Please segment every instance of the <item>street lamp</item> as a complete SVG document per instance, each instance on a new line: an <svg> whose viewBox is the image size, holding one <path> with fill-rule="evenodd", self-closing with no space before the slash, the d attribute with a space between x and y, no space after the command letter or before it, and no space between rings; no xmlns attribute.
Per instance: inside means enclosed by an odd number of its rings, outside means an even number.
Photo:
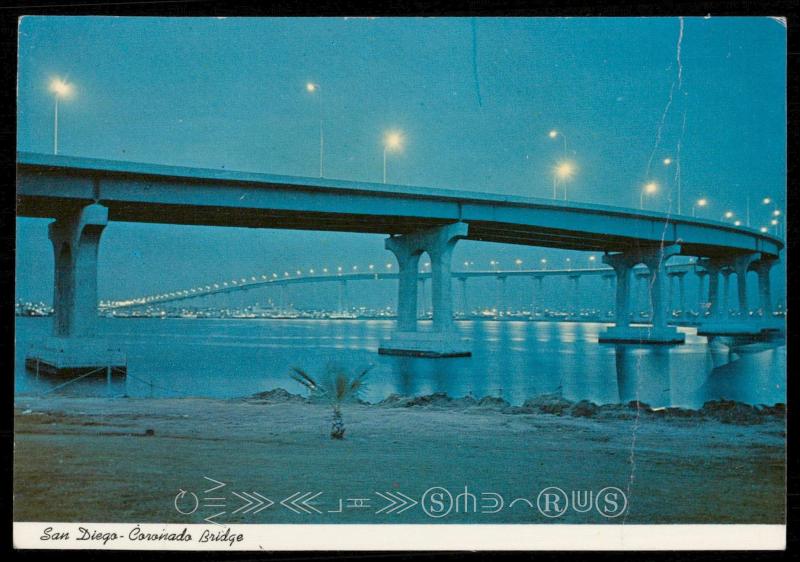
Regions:
<svg viewBox="0 0 800 562"><path fill-rule="evenodd" d="M667 166L671 165L672 161L672 159L668 157L666 158L664 158L663 161L662 161L665 166Z"/></svg>
<svg viewBox="0 0 800 562"><path fill-rule="evenodd" d="M523 262L521 259L517 258L516 260L515 258L515 265L517 266L518 270L521 270L521 267Z"/></svg>
<svg viewBox="0 0 800 562"><path fill-rule="evenodd" d="M645 184L642 188L640 192L640 205L639 207L641 211L643 208L644 194L650 195L655 194L658 190L658 183L652 181Z"/></svg>
<svg viewBox="0 0 800 562"><path fill-rule="evenodd" d="M590 268L593 268L596 260L596 256L592 255L590 257L589 255Z"/></svg>
<svg viewBox="0 0 800 562"><path fill-rule="evenodd" d="M564 152L564 159L567 155L567 140L565 135L561 132L554 129L548 133L549 138L554 139L554 140L560 136L563 140Z"/></svg>
<svg viewBox="0 0 800 562"><path fill-rule="evenodd" d="M733 218L734 214L732 211L726 211L724 214L724 218L726 219L730 219Z"/></svg>
<svg viewBox="0 0 800 562"><path fill-rule="evenodd" d="M58 116L59 100L63 98L67 98L73 93L73 86L62 79L56 78L50 82L50 89L54 94L55 101L54 106L54 154L58 155Z"/></svg>
<svg viewBox="0 0 800 562"><path fill-rule="evenodd" d="M323 122L323 110L321 90L320 85L309 81L306 85L306 89L308 93L316 95L318 104L319 116L319 177L322 178L324 170L323 166L324 158L324 145Z"/></svg>
<svg viewBox="0 0 800 562"><path fill-rule="evenodd" d="M567 201L567 186L566 182L571 179L575 172L575 165L571 162L564 160L557 164L554 170L554 200L556 197L556 193L555 189L556 185L556 179L564 181L564 200Z"/></svg>
<svg viewBox="0 0 800 562"><path fill-rule="evenodd" d="M742 224L740 220L736 220L735 222L734 220L734 226L741 226L741 224Z"/></svg>
<svg viewBox="0 0 800 562"><path fill-rule="evenodd" d="M699 198L692 207L692 217L696 217L696 209L699 207L704 207L708 205L708 200L705 198Z"/></svg>
<svg viewBox="0 0 800 562"><path fill-rule="evenodd" d="M540 261L540 262L542 265L543 269L546 269L547 265L547 259L543 258Z"/></svg>
<svg viewBox="0 0 800 562"><path fill-rule="evenodd" d="M391 131L386 133L384 137L383 164L383 183L387 183L387 152L401 150L403 142L403 137L401 133L397 131Z"/></svg>

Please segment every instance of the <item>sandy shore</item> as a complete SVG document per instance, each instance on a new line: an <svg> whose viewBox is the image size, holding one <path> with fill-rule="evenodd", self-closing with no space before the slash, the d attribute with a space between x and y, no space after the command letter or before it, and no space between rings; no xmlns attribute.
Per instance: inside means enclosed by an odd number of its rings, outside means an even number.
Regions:
<svg viewBox="0 0 800 562"><path fill-rule="evenodd" d="M436 397L411 401L398 398L379 405L352 404L345 407L346 440L329 439L330 408L276 393L258 399L236 400L188 399L17 398L15 406L15 521L88 521L197 523L222 511L217 520L229 523L455 523L542 523L547 522L606 523L782 523L784 518L785 421L782 408L759 412L729 404L699 412L655 411L627 406L605 407L538 402L514 409L503 404L454 401ZM582 514L570 508L559 518L547 519L536 508L537 495L550 485L568 492L616 486L627 493L628 507L621 517L609 520L593 509ZM430 488L443 487L455 497L466 489L477 498L478 509L453 509L444 517L429 517L419 504L387 495L389 491L419 502ZM311 499L308 513L279 504L296 493L295 500ZM484 508L494 501L480 494L500 494L505 506L495 514ZM276 503L259 510L261 500L246 499L243 492L260 494ZM180 510L192 512L194 492L200 505L188 516L175 509L178 490L188 491L177 503ZM204 495L203 491L217 485L205 476L226 485ZM396 500L399 507L374 513ZM436 512L429 493L427 507Z"/></svg>

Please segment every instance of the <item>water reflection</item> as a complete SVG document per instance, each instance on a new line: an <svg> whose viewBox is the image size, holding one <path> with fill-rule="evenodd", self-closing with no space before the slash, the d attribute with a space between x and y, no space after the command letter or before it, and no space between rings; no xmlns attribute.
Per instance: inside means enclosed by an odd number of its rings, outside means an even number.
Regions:
<svg viewBox="0 0 800 562"><path fill-rule="evenodd" d="M711 344L689 332L685 346L600 345L596 341L603 324L511 321L457 321L456 328L474 342L472 358L430 359L377 355L380 339L391 336L393 321L203 320L100 320L100 332L128 351L128 395L170 397L179 396L239 397L279 387L298 393L303 389L287 375L294 365L319 374L330 361L355 369L374 364L364 398L375 403L393 393L416 395L442 392L452 396L500 396L515 405L540 394L557 393L572 401L585 399L597 403L614 403L638 400L657 406L700 407L705 401L722 398L768 404L785 401L785 344L739 347L716 342ZM24 353L30 343L50 333L50 319L18 318L15 381L17 394L41 393L57 382L35 379L24 368ZM58 393L107 395L105 380L94 380ZM421 322L421 329L430 330L430 322ZM125 387L114 390L122 395Z"/></svg>

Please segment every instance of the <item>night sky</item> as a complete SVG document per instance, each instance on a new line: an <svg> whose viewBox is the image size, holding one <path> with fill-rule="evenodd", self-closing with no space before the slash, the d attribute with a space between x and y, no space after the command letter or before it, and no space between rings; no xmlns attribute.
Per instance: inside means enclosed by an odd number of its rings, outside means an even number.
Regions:
<svg viewBox="0 0 800 562"><path fill-rule="evenodd" d="M773 208L785 209L786 171L786 28L772 18L686 18L683 23L677 18L574 19L401 19L218 19L25 17L20 23L18 106L18 150L53 152L53 77L71 82L75 94L59 103L59 153L77 156L305 176L319 175L319 114L325 131L325 175L330 178L381 181L384 132L403 131L403 149L388 156L388 182L541 197L552 196L554 164L564 157L563 135L551 140L547 133L554 128L567 137L567 157L577 169L568 185L570 200L638 207L642 184L656 180L660 191L647 197L647 209L676 211L677 181L681 182L683 214L702 196L710 202L700 215L720 221L727 210L743 221L749 196L752 227L767 224ZM394 260L383 248L382 236L112 223L102 237L99 275L100 298L123 298L274 271L387 263ZM50 302L52 295L52 250L46 235L47 220L17 219L17 296ZM517 256L529 265L544 257L561 264L569 252L465 242L456 247L456 265L466 259L488 268L490 258L510 267ZM321 85L314 94L305 90L308 81ZM769 207L760 202L767 195L776 201Z"/></svg>

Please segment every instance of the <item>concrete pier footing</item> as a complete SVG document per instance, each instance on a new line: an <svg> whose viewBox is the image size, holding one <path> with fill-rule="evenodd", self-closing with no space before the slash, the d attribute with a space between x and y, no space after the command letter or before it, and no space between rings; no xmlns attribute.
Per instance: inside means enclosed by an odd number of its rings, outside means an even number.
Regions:
<svg viewBox="0 0 800 562"><path fill-rule="evenodd" d="M599 343L664 344L668 345L675 344L682 344L685 340L685 334L678 332L675 328L671 327L654 328L646 326L615 326L609 328L599 336Z"/></svg>
<svg viewBox="0 0 800 562"><path fill-rule="evenodd" d="M33 346L26 355L25 362L26 368L34 372L47 375L70 376L78 376L94 370L103 371L110 366L114 375L125 375L127 371L127 360L125 353L100 338L69 338L49 337Z"/></svg>
<svg viewBox="0 0 800 562"><path fill-rule="evenodd" d="M398 355L433 358L460 357L466 357L471 356L471 347L470 342L463 340L455 334L451 333L431 332L395 332L390 339L383 341L379 349L379 354L388 355Z"/></svg>

